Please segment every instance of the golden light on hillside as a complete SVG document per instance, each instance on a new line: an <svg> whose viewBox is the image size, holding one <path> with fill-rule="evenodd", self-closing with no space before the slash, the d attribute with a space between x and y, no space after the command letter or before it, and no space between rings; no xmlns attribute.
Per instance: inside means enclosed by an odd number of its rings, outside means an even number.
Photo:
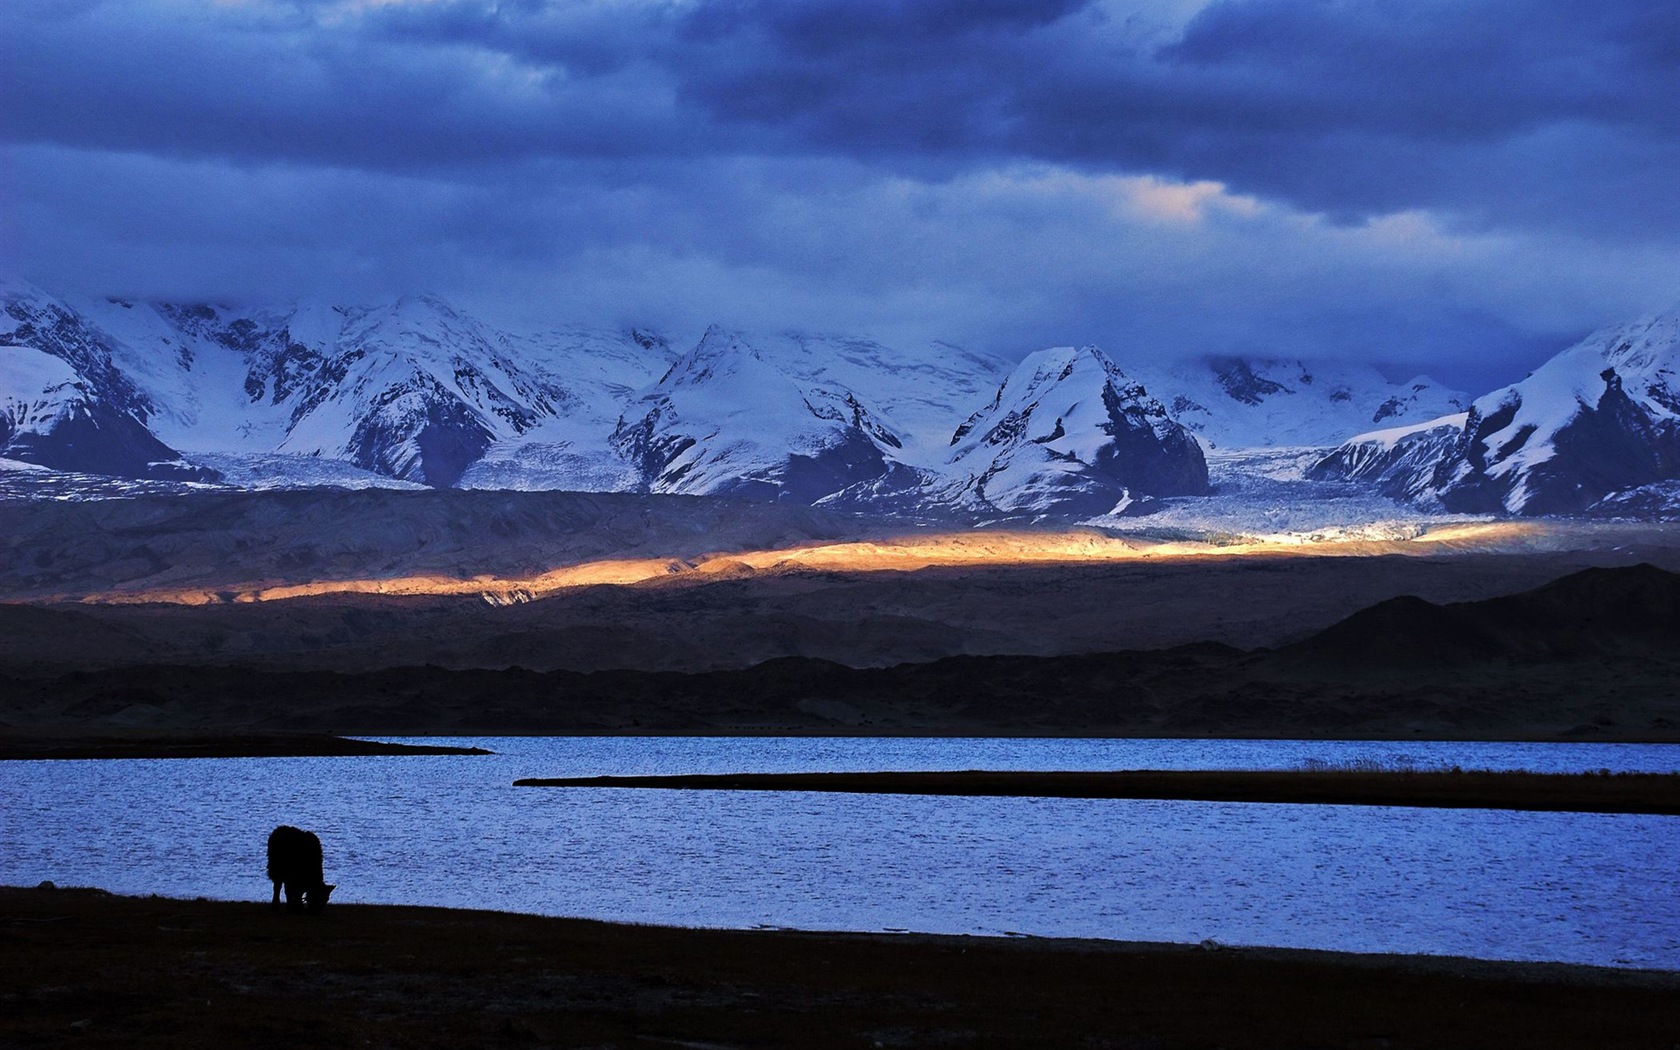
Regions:
<svg viewBox="0 0 1680 1050"><path fill-rule="evenodd" d="M864 573L1021 566L1083 565L1181 559L1226 559L1263 556L1323 556L1424 555L1463 551L1519 549L1542 533L1538 525L1521 522L1474 522L1425 529L1409 526L1377 526L1315 533L1191 540L1165 540L1081 530L1064 531L986 530L916 534L871 540L809 544L785 548L716 553L685 559L664 557L603 559L558 567L530 577L454 576L432 573L338 580L228 582L226 586L143 590L76 596L72 600L97 603L163 603L192 605L261 602L336 595L444 596L478 597L496 606L534 600L565 591L594 586L698 585L745 576L809 573Z"/></svg>

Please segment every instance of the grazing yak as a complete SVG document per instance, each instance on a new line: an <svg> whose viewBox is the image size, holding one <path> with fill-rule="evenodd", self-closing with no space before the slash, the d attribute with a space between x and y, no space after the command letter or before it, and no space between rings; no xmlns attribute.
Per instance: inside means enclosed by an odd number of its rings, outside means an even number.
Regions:
<svg viewBox="0 0 1680 1050"><path fill-rule="evenodd" d="M319 913L324 909L335 886L324 882L321 844L316 834L283 824L269 835L267 846L267 874L273 885L272 909L279 910L282 886L284 886L287 911L307 910L311 913Z"/></svg>

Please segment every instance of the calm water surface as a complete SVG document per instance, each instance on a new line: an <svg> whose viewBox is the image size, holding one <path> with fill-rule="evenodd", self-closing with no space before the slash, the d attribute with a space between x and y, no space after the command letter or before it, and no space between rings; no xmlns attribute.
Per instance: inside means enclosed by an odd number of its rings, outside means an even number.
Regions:
<svg viewBox="0 0 1680 1050"><path fill-rule="evenodd" d="M1680 771L1680 745L900 739L498 738L472 741L502 752L494 757L430 757L0 762L0 884L91 884L122 892L267 901L262 852L267 830L283 822L320 831L337 902L418 903L685 925L1080 936L1542 959L1680 970L1680 817L1187 802L840 795L802 793L512 789L521 776L810 770L1296 768L1309 761L1504 769Z"/></svg>

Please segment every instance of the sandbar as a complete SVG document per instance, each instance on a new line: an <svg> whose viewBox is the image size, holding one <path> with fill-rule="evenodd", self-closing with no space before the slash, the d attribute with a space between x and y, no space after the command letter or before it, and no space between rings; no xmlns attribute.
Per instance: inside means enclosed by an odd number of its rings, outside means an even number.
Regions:
<svg viewBox="0 0 1680 1050"><path fill-rule="evenodd" d="M1680 814L1680 774L1554 774L1477 771L1377 771L1332 769L1328 770L1232 771L998 772L994 771L805 773L529 778L514 781L522 787L682 789L687 790L742 790L1167 800L1472 808L1548 811Z"/></svg>

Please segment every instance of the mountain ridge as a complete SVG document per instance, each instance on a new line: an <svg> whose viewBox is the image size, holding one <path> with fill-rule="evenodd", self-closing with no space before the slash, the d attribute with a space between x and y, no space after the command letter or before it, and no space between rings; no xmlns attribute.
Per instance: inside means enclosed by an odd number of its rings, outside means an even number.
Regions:
<svg viewBox="0 0 1680 1050"><path fill-rule="evenodd" d="M1524 379L1476 399L1461 416L1448 416L1423 424L1358 435L1335 450L1309 472L1316 477L1366 481L1399 498L1465 513L1564 514L1590 512L1602 502L1625 509L1638 504L1641 490L1680 478L1680 308L1627 324L1607 326L1549 359Z"/></svg>
<svg viewBox="0 0 1680 1050"><path fill-rule="evenodd" d="M649 328L558 328L521 334L494 329L434 296L410 296L372 308L309 304L275 307L59 299L17 283L0 290L0 342L48 354L69 364L107 450L65 440L47 463L35 438L8 443L10 458L69 473L42 493L89 490L68 480L75 472L244 486L425 484L430 487L698 493L781 499L864 513L999 520L1111 520L1230 490L1208 478L1206 452L1249 448L1337 447L1293 478L1351 486L1431 512L1454 514L1589 514L1661 517L1680 509L1680 383L1674 377L1680 326L1674 314L1602 330L1517 383L1472 401L1421 377L1393 384L1368 366L1254 357L1132 362L1089 347L1040 350L1017 363L946 344L894 349L864 338L804 334L750 335L714 327L685 352ZM1052 409L1000 403L1031 385L1021 367L1071 353L1075 369L1058 379L1084 390ZM14 392L13 403L38 403L45 390ZM979 415L1001 413L975 436ZM1235 487L1257 495L1270 481Z"/></svg>

